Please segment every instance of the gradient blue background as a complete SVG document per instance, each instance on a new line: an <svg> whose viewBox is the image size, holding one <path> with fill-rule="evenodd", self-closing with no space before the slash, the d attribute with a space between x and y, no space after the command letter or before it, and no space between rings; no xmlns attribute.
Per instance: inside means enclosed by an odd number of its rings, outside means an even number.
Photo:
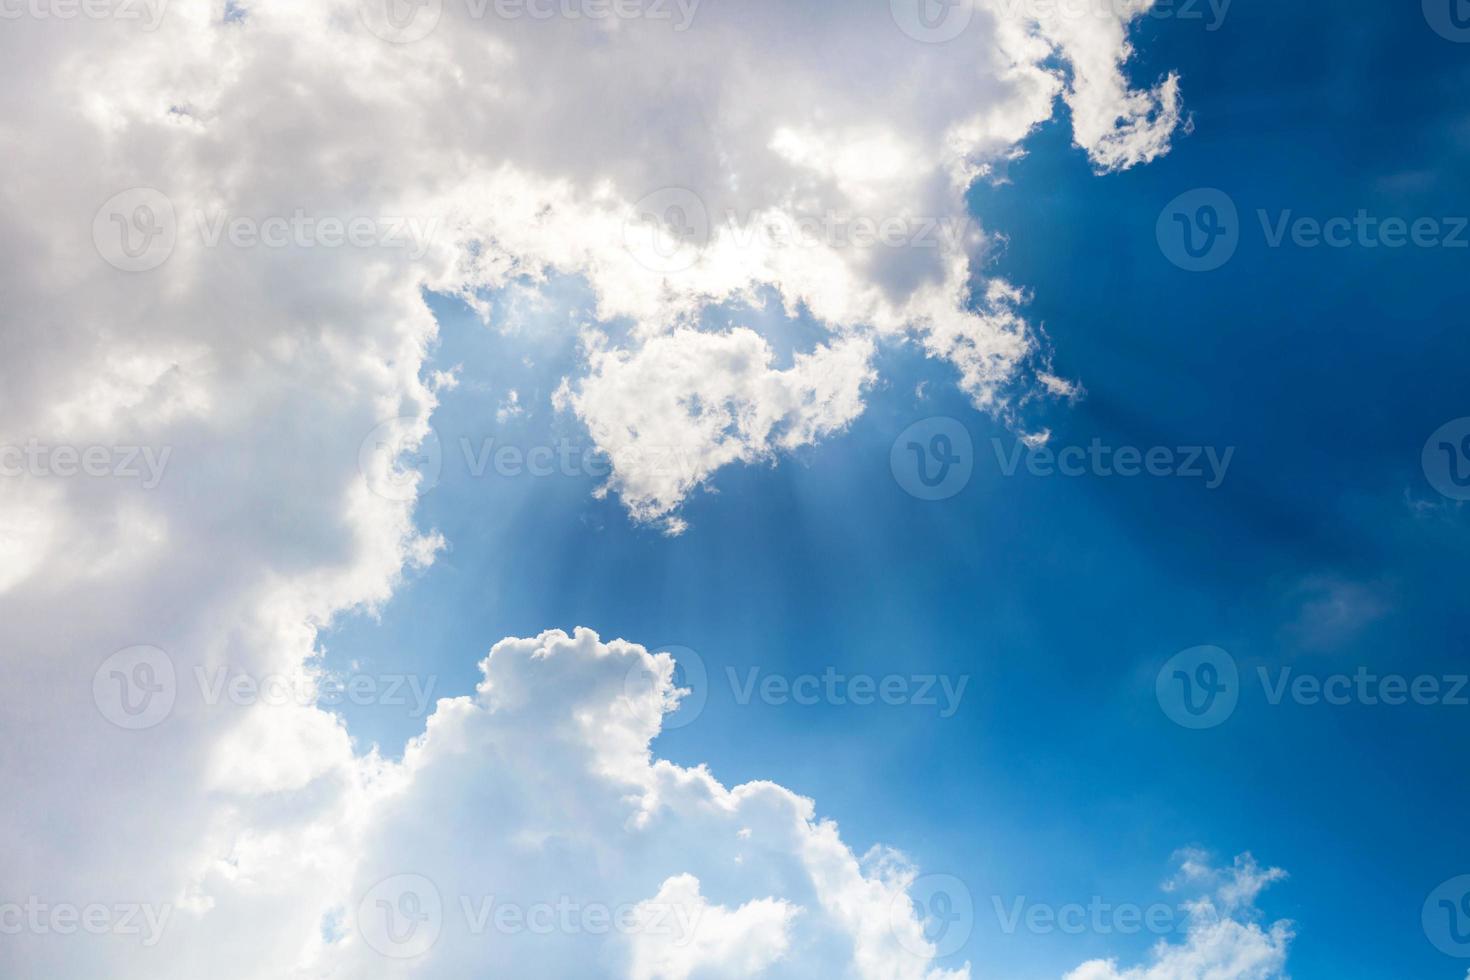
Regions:
<svg viewBox="0 0 1470 980"><path fill-rule="evenodd" d="M438 674L438 696L471 691L478 661L496 639L582 625L652 646L675 643L697 650L711 675L706 708L690 725L661 736L656 750L679 763L706 762L726 784L767 777L811 797L859 852L878 841L902 848L925 870L963 878L976 900L975 933L953 962L970 959L977 977L1055 978L1093 956L1139 962L1156 936L1004 934L991 902L1157 902L1177 847L1202 845L1224 861L1245 849L1292 875L1263 894L1266 915L1296 922L1290 969L1299 978L1463 977L1470 963L1437 953L1420 930L1421 902L1440 881L1470 871L1469 707L1271 705L1250 682L1232 719L1212 731L1185 731L1159 710L1154 676L1173 653L1203 643L1227 648L1247 673L1289 665L1299 672L1467 673L1469 515L1429 486L1419 464L1424 440L1444 422L1470 414L1470 250L1267 247L1256 209L1316 217L1470 215L1470 50L1431 31L1417 3L1235 1L1217 32L1198 21L1147 18L1137 28L1136 82L1178 68L1195 127L1164 159L1121 175L1093 176L1063 117L1036 135L1005 183L972 191L975 214L1010 241L990 271L1035 291L1026 313L1051 336L1057 373L1085 384L1085 400L1030 405L1027 421L1052 428L1054 445L1235 446L1227 482L1215 492L1187 479L1002 476L990 444L1013 436L954 390L952 369L900 348L882 353L882 384L852 430L772 466L726 469L683 510L691 529L675 539L630 524L616 500L592 500L595 478L471 478L458 439L529 446L585 435L546 401L577 355L564 329L536 331L531 317L509 341L451 300L434 299L443 327L437 367L464 366L433 421L444 445L444 474L419 507L419 525L443 532L451 548L374 619L350 618L325 640L331 665ZM933 707L737 704L724 675L759 665L767 672L936 673L971 676L959 713L944 720ZM975 440L974 478L956 498L931 504L907 495L889 473L889 446L906 425L933 414L961 419ZM1241 247L1223 269L1195 275L1172 266L1154 238L1159 211L1178 194L1201 186L1226 190L1241 211ZM423 722L384 706L346 712L354 735L395 755ZM1334 586L1355 598L1349 616L1326 624L1312 610ZM519 389L528 415L500 426L494 412L509 387ZM576 284L561 283L555 315L586 308Z"/></svg>

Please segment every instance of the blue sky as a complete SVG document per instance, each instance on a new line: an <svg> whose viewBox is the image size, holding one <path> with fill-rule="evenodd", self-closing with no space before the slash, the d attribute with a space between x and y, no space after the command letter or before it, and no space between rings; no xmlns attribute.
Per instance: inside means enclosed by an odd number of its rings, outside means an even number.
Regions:
<svg viewBox="0 0 1470 980"><path fill-rule="evenodd" d="M245 980L460 980L467 975L892 980L1257 980L1465 976L1470 963L1470 836L1465 835L1470 448L1464 317L1470 238L1470 0L1289 5L1258 0L127 0L27 0L0 8L0 123L8 155L0 216L0 726L0 976Z"/></svg>
<svg viewBox="0 0 1470 980"><path fill-rule="evenodd" d="M996 454L1016 447L1015 433L955 390L953 369L904 347L880 352L883 379L850 429L770 465L725 468L682 510L690 528L677 538L631 523L616 499L593 500L597 476L471 476L459 442L587 446L581 425L546 404L576 356L575 339L537 324L587 314L588 296L575 280L556 281L546 309L518 311L505 293L490 297L511 333L487 328L455 299L433 298L442 333L432 367L463 369L431 419L443 446L443 474L417 507L418 523L444 533L449 550L372 618L349 617L325 641L330 663L353 657L363 669L435 671L439 696L470 692L490 643L556 626L696 650L709 678L702 712L655 743L658 752L679 763L705 762L726 784L767 777L814 799L858 851L882 841L967 884L976 906L973 934L953 962L972 961L977 977L1053 977L1092 957L1142 958L1153 935L1005 933L994 901L1156 903L1176 849L1197 845L1224 859L1244 851L1291 874L1260 899L1267 916L1296 923L1290 968L1296 977L1463 977L1464 963L1434 949L1419 923L1426 894L1470 867L1470 838L1458 827L1470 797L1462 766L1470 707L1270 703L1258 673L1452 675L1465 672L1467 514L1427 482L1420 455L1430 432L1469 413L1464 317L1469 249L1271 246L1260 216L1447 218L1470 213L1470 123L1463 113L1470 47L1445 40L1405 5L1235 2L1218 30L1175 18L1145 19L1137 28L1137 79L1178 68L1195 129L1158 162L1099 179L1063 124L1043 127L1000 183L976 185L969 200L987 229L1009 236L990 270L1034 292L1025 313L1049 335L1057 375L1082 382L1085 397L1024 405L1025 424L1051 430L1051 445L1234 448L1222 485L1177 476L1005 476ZM953 717L919 704L740 704L727 676L755 669L790 678L831 668L848 673L969 679ZM1154 691L1158 671L1175 653L1207 643L1228 651L1240 669L1239 707L1222 725L1195 732L1171 722ZM936 415L959 420L972 438L973 476L955 497L929 502L908 495L889 471L892 441L909 425ZM1191 273L1171 263L1155 237L1162 209L1197 187L1223 190L1238 209L1238 251L1218 270ZM348 712L352 733L395 754L422 722L384 706ZM501 424L494 416L514 388L526 412Z"/></svg>

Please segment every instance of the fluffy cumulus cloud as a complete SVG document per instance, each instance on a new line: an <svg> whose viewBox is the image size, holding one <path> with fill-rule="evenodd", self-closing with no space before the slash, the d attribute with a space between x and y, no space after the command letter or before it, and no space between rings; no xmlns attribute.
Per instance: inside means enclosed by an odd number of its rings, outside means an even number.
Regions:
<svg viewBox="0 0 1470 980"><path fill-rule="evenodd" d="M451 293L487 311L486 294L566 275L586 282L598 310L556 404L583 424L613 460L609 487L638 519L679 529L678 504L724 466L762 460L838 431L861 411L879 344L910 342L948 363L977 406L1003 416L1043 350L1015 286L976 274L990 235L966 219L962 191L1017 156L1025 136L1065 104L1077 143L1103 172L1160 154L1180 119L1175 79L1128 83L1128 25L1144 6L1064 19L996 1L948 6L942 41L900 5L743 2L584 4L621 16L541 17L518 5L277 0L9 5L0 39L0 126L8 161L0 198L0 465L0 738L13 749L0 758L0 876L9 902L79 910L86 927L51 916L0 943L0 972L15 976L240 977L462 975L502 932L471 934L460 902L495 896L528 906L571 896L627 911L635 927L554 942L526 930L503 953L547 975L729 976L778 973L894 977L935 975L904 888L913 872L888 851L856 858L805 800L770 784L736 787L650 758L658 702L619 693L625 665L648 658L636 647L556 634L497 646L476 696L444 702L400 764L355 752L345 728L308 695L321 681L316 634L342 612L386 601L406 569L432 561L443 540L411 520L417 483L398 458L422 443L444 376L424 370L437 330L424 291ZM706 312L768 303L818 324L818 342L790 357L741 323L711 330ZM434 895L380 884L406 874L440 896L438 941L415 956L394 956ZM133 932L141 907L161 924L153 943ZM241 678L287 697L220 687Z"/></svg>
<svg viewBox="0 0 1470 980"><path fill-rule="evenodd" d="M1255 902L1262 889L1286 876L1280 868L1262 868L1249 853L1236 857L1231 868L1212 868L1207 855L1194 849L1180 853L1180 872L1169 888L1193 896L1183 903L1188 916L1185 938L1177 943L1162 941L1152 950L1149 965L1120 970L1116 961L1089 961L1068 974L1065 980L1251 980L1286 980L1287 949L1292 937L1291 923L1282 919L1263 927Z"/></svg>
<svg viewBox="0 0 1470 980"><path fill-rule="evenodd" d="M365 817L340 938L320 945L318 958L325 975L463 977L492 963L507 976L603 975L654 978L838 975L869 978L942 977L904 892L915 872L883 851L859 859L840 840L835 825L815 819L812 802L769 782L726 788L704 769L686 769L652 757L648 745L677 694L670 657L580 630L499 642L482 665L484 677L474 696L444 701L399 765L384 767L363 802Z"/></svg>

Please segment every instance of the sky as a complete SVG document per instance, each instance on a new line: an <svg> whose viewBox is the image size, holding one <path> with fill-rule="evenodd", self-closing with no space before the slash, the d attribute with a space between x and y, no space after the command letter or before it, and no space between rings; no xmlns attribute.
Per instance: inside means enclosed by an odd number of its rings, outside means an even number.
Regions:
<svg viewBox="0 0 1470 980"><path fill-rule="evenodd" d="M475 4L150 6L67 20L39 0L7 24L0 115L18 175L6 190L0 388L0 610L12 633L0 655L0 785L0 973L131 977L794 976L1115 980L1462 977L1470 966L1470 854L1461 748L1470 726L1464 595L1470 446L1462 317L1467 282L1470 31L1458 5L1117 4L632 4L626 17L477 13ZM55 447L99 448L106 473L75 475ZM543 931L515 924L557 903L574 913ZM626 929L589 926L588 912L632 915ZM895 241L855 243L863 221Z"/></svg>

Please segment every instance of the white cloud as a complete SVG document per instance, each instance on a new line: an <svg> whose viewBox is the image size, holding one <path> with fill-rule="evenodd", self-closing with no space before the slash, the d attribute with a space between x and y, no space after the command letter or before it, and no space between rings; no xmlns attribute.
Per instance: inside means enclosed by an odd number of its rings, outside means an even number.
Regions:
<svg viewBox="0 0 1470 980"><path fill-rule="evenodd" d="M861 412L863 388L873 380L871 340L853 337L796 356L792 368L775 369L771 347L751 329L738 328L722 334L684 330L651 339L635 352L603 349L591 351L592 374L575 387L565 386L558 394L557 405L573 409L584 419L595 442L607 452L614 472L609 487L618 493L635 519L665 519L689 493L725 464L770 459L779 450L799 447L846 426Z"/></svg>
<svg viewBox="0 0 1470 980"><path fill-rule="evenodd" d="M1263 927L1254 901L1265 886L1286 876L1279 868L1261 868L1250 854L1238 855L1229 869L1211 867L1207 854L1191 849L1179 854L1180 872L1168 889L1203 893L1185 903L1188 916L1186 936L1179 944L1161 940L1152 950L1149 965L1120 970L1115 960L1091 960L1067 974L1064 980L1285 980L1288 945L1293 937L1291 922L1280 920Z"/></svg>
<svg viewBox="0 0 1470 980"><path fill-rule="evenodd" d="M1291 600L1298 605L1296 615L1284 628L1284 632L1303 647L1313 650L1338 650L1358 637L1364 629L1390 613L1393 608L1392 590L1387 584L1378 582L1358 582L1331 575L1311 575L1302 580L1291 592Z"/></svg>
<svg viewBox="0 0 1470 980"><path fill-rule="evenodd" d="M482 289L532 288L550 274L584 277L598 310L562 399L618 459L610 485L638 516L678 529L677 504L722 465L762 461L841 429L860 411L876 345L909 337L954 364L975 403L999 414L1037 344L1012 286L991 280L967 303L981 238L966 231L917 247L855 247L833 233L796 246L756 232L770 223L828 222L828 211L899 223L917 235L958 228L965 183L1020 152L1020 141L1066 99L1077 140L1104 171L1151 157L1174 128L1172 82L1140 93L1123 84L1126 16L1097 26L1033 25L987 5L962 43L919 45L896 30L884 5L707 4L687 32L650 22L465 20L466 5L447 3L439 29L409 45L381 41L342 0L253 0L226 21L222 4L170 3L153 31L125 18L18 18L0 34L0 117L8 154L0 214L2 444L168 448L169 466L157 488L122 479L0 479L0 739L16 747L0 764L11 805L0 812L0 878L14 894L77 904L140 899L174 908L161 943L35 932L0 945L2 970L13 975L143 977L393 976L393 963L361 959L353 898L375 873L438 875L441 887L501 887L500 868L570 893L594 884L635 903L676 896L720 925L690 947L610 949L652 973L819 963L821 975L923 976L931 967L893 940L890 910L911 871L863 866L805 800L769 783L725 789L710 774L651 761L645 747L658 718L616 719L607 700L610 664L640 654L578 638L578 654L504 669L501 685L444 705L401 765L358 754L338 720L312 706L211 704L193 678L223 666L250 676L317 677L317 632L345 610L379 605L445 542L413 524L414 481L393 482L401 453L430 453L428 418L449 376L423 377L436 330L425 287L483 304ZM95 675L112 652L142 643L162 649L176 668L175 704L164 722L141 731L118 730L92 702ZM770 293L824 325L825 341L784 366L748 328L703 329L702 312ZM638 254L639 200L664 187L688 188L711 221L687 268ZM534 744L499 727L534 694L547 718ZM644 446L687 443L692 469L651 473ZM430 954L448 964L468 954L448 933ZM640 848L647 868L626 867L620 846ZM569 860L579 847L598 853L601 866ZM571 769L532 765L557 753Z"/></svg>
<svg viewBox="0 0 1470 980"><path fill-rule="evenodd" d="M914 872L903 864L866 868L838 837L835 825L814 819L812 802L768 782L726 788L704 769L686 769L651 756L649 745L673 692L673 660L621 641L605 643L589 630L502 641L490 652L476 696L444 701L400 765L387 767L364 806L365 829L345 907L358 912L340 941L322 948L319 963L333 976L463 977L486 962L487 949L507 975L572 976L593 973L638 977L829 975L891 980L932 976L931 964L902 943L896 929L919 930L913 916L892 914ZM407 874L432 883L443 913L428 924L438 934L431 948L399 964L372 943L382 910L358 900L385 879Z"/></svg>

